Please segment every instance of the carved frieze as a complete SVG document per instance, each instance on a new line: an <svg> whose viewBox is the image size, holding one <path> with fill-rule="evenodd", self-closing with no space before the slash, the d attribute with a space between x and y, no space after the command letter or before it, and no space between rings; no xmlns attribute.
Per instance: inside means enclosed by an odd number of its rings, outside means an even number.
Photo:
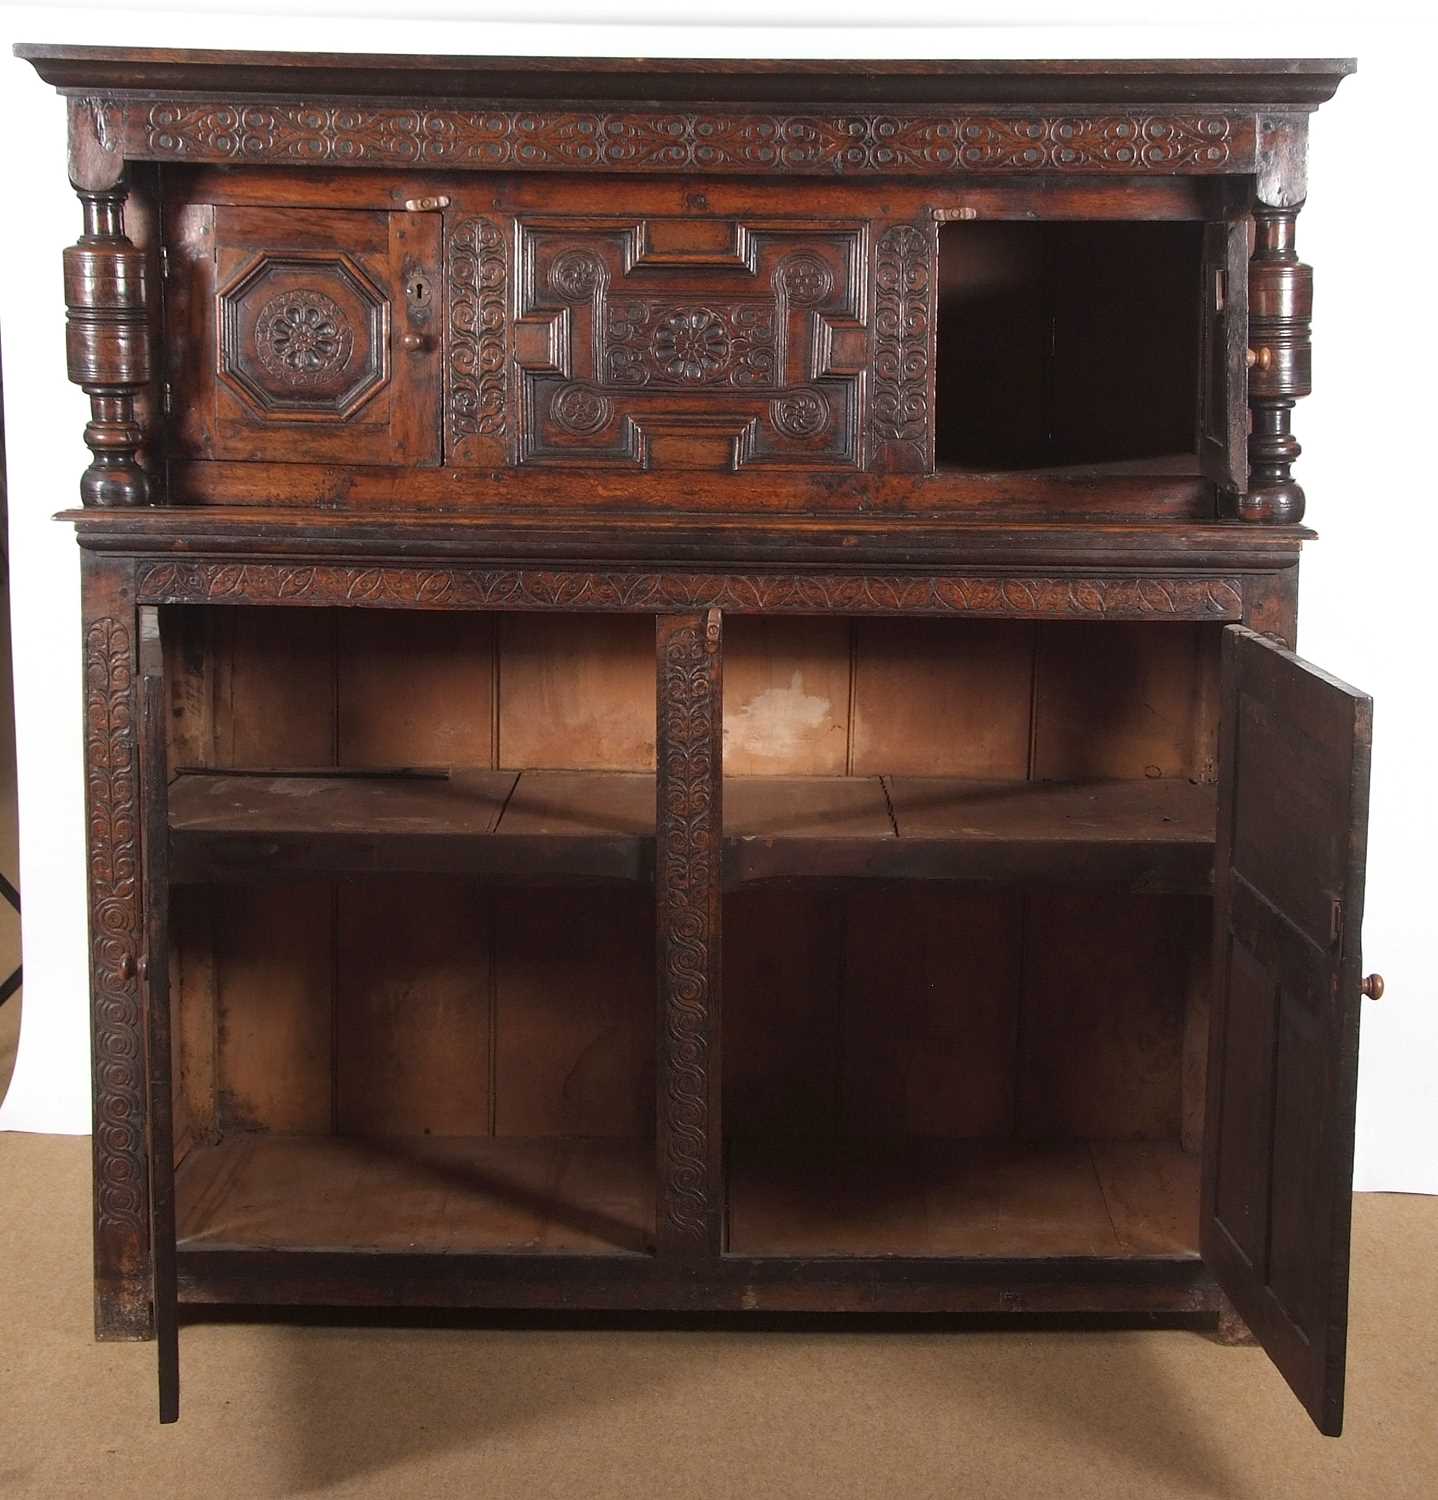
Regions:
<svg viewBox="0 0 1438 1500"><path fill-rule="evenodd" d="M1253 163L1253 119L1213 112L1133 111L1089 115L866 111L820 114L745 111L529 110L178 99L145 104L124 102L130 156L165 160L328 163L336 165L441 166L513 170L847 175L951 175L1045 171L1067 173L1212 173L1241 170Z"/></svg>
<svg viewBox="0 0 1438 1500"><path fill-rule="evenodd" d="M1154 618L1238 620L1243 616L1242 582L1236 577L1101 576L1064 578L1014 574L745 573L480 567L165 561L149 564L141 573L137 591L141 602L168 603L240 602L453 609L581 609L631 611L718 608L734 612L783 612L1139 620Z"/></svg>

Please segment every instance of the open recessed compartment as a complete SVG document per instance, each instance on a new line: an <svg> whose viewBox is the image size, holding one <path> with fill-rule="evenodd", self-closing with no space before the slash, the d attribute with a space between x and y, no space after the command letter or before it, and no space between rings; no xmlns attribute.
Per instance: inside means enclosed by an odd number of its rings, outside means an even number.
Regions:
<svg viewBox="0 0 1438 1500"><path fill-rule="evenodd" d="M729 1254L740 1257L919 1256L1001 1259L1060 1256L1122 1261L1196 1258L1208 1003L1219 626L999 621L814 621L807 667L789 681L811 701L810 757L822 754L831 718L849 782L878 781L894 824L890 841L865 864L816 839L806 880L794 866L730 887L724 907L724 1105ZM726 695L729 750L752 771L759 695L744 685ZM826 677L820 668L819 636L847 631L848 656Z"/></svg>
<svg viewBox="0 0 1438 1500"><path fill-rule="evenodd" d="M175 1034L179 1039L180 1250L251 1250L646 1254L654 1233L654 621L650 615L548 615L192 608L165 611L170 695ZM725 621L724 1120L730 1254L1168 1257L1194 1255L1210 920L1218 625L734 617Z"/></svg>
<svg viewBox="0 0 1438 1500"><path fill-rule="evenodd" d="M576 690L565 651L583 632L583 619L398 612L194 608L162 611L171 711L169 812L175 892L172 927L179 1252L339 1252L646 1256L654 1243L654 956L652 870L653 776L612 769L652 757L653 726L634 743L576 729L556 702Z"/></svg>
<svg viewBox="0 0 1438 1500"><path fill-rule="evenodd" d="M975 220L941 223L937 307L935 459L940 470L992 473L1096 467L1126 474L1198 475L1201 371L1206 297L1204 225L1196 221Z"/></svg>

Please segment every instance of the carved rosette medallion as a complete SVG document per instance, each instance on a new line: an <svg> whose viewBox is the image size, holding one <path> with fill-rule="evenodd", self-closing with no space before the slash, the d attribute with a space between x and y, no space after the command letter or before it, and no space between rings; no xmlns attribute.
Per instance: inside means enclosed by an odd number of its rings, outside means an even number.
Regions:
<svg viewBox="0 0 1438 1500"><path fill-rule="evenodd" d="M129 628L114 618L92 622L85 636L86 750L91 960L93 981L92 1030L96 1087L93 1149L95 1165L98 1226L141 1236L146 1231L145 1080L142 1011L137 974L142 938L138 829L138 758L132 698L134 676Z"/></svg>
<svg viewBox="0 0 1438 1500"><path fill-rule="evenodd" d="M770 413L774 426L787 436L800 439L811 437L823 431L829 423L831 414L827 399L817 390L810 389L790 393L771 402Z"/></svg>
<svg viewBox="0 0 1438 1500"><path fill-rule="evenodd" d="M257 357L268 372L282 382L297 386L308 385L345 368L353 345L353 330L343 312L332 299L314 290L298 289L270 299L257 314L255 333Z"/></svg>
<svg viewBox="0 0 1438 1500"><path fill-rule="evenodd" d="M707 308L680 309L665 318L655 331L652 348L654 359L661 371L672 379L692 383L699 383L713 378L723 371L729 360L730 338L722 320Z"/></svg>
<svg viewBox="0 0 1438 1500"><path fill-rule="evenodd" d="M598 432L609 424L612 418L612 406L610 400L588 386L572 384L562 388L554 398L550 408L551 417L567 432L583 436Z"/></svg>
<svg viewBox="0 0 1438 1500"><path fill-rule="evenodd" d="M559 296L570 301L581 301L590 298L603 279L603 267L596 256L584 250L568 250L555 257L550 272L550 285Z"/></svg>
<svg viewBox="0 0 1438 1500"><path fill-rule="evenodd" d="M608 302L603 367L605 381L616 386L677 389L722 385L741 388L773 386L778 357L777 309L773 299L697 305L647 299Z"/></svg>
<svg viewBox="0 0 1438 1500"><path fill-rule="evenodd" d="M802 252L789 256L780 268L779 280L791 304L799 306L813 306L828 300L833 293L834 281L832 271L818 256Z"/></svg>

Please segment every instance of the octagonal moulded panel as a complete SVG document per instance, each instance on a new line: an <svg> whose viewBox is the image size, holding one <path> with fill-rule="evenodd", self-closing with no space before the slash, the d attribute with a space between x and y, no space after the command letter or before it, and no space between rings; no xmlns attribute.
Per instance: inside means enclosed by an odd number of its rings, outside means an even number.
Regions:
<svg viewBox="0 0 1438 1500"><path fill-rule="evenodd" d="M263 419L287 421L344 421L382 389L390 379L389 301L347 254L261 254L218 294L218 375Z"/></svg>

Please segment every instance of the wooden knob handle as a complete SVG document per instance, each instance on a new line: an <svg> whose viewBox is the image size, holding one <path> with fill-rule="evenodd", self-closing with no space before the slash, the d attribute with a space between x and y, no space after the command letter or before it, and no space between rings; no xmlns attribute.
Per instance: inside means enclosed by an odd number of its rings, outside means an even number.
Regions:
<svg viewBox="0 0 1438 1500"><path fill-rule="evenodd" d="M411 332L403 335L401 339L402 346L406 351L417 352L422 351L428 347L428 341L424 335Z"/></svg>
<svg viewBox="0 0 1438 1500"><path fill-rule="evenodd" d="M1249 369L1257 368L1261 371L1268 371L1273 366L1273 354L1271 348L1264 346L1256 350L1252 348L1246 350L1246 364Z"/></svg>
<svg viewBox="0 0 1438 1500"><path fill-rule="evenodd" d="M1385 988L1385 983L1381 974L1373 973L1364 978L1361 985L1361 991L1366 998L1376 1001L1382 998Z"/></svg>

